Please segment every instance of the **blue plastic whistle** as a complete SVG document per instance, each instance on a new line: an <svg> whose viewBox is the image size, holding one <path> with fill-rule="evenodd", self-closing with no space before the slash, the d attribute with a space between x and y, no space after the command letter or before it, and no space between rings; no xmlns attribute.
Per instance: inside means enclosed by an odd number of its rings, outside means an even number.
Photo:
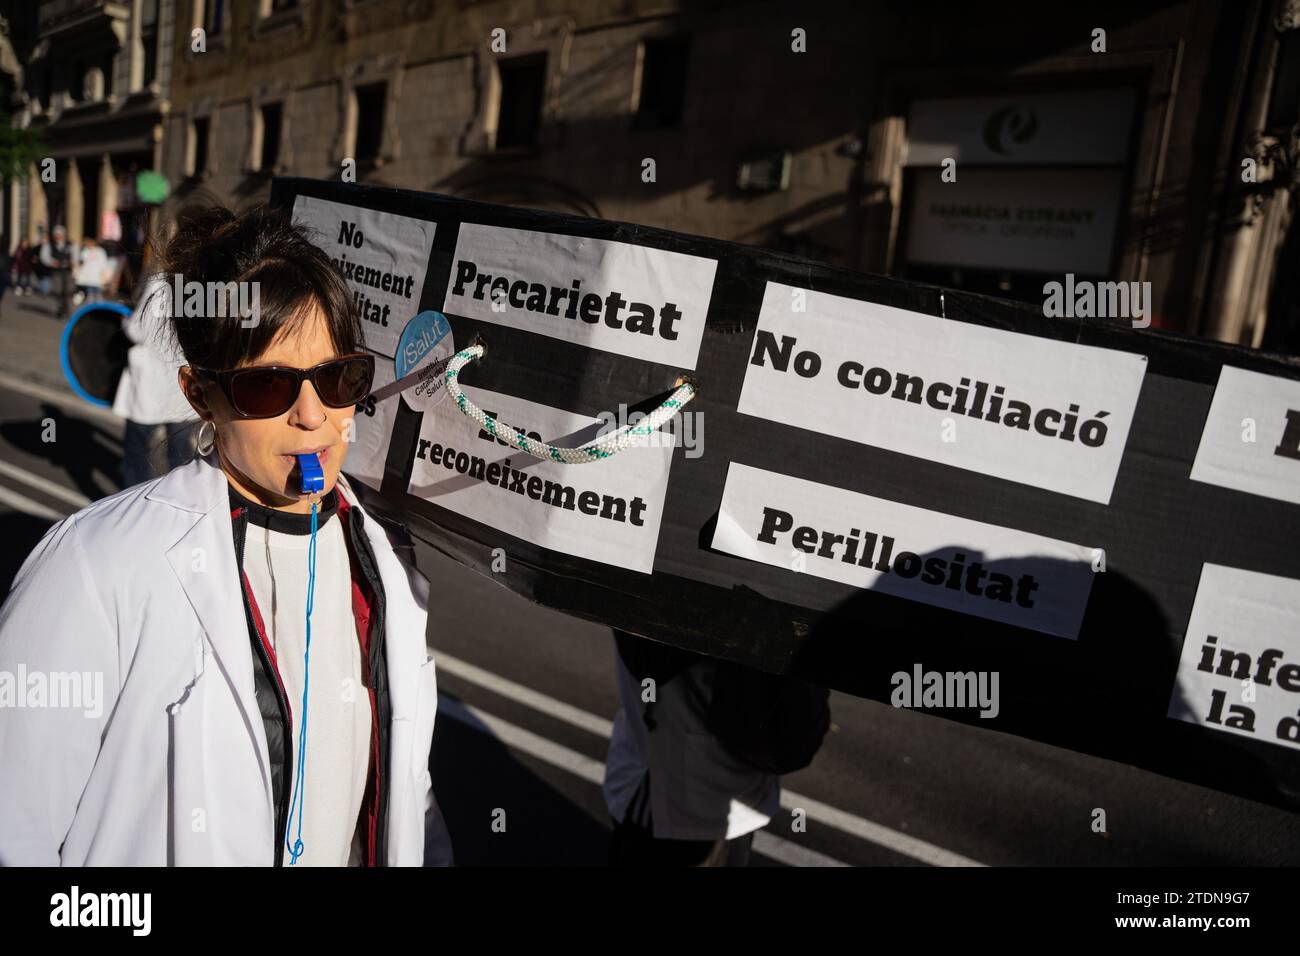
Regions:
<svg viewBox="0 0 1300 956"><path fill-rule="evenodd" d="M316 454L310 453L297 455L301 476L301 493L306 494L322 491L324 486L324 474Z"/></svg>

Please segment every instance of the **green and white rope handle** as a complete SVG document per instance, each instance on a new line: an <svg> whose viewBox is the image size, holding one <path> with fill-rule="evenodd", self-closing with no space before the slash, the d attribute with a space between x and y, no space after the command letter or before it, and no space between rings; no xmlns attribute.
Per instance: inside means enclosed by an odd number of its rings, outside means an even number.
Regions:
<svg viewBox="0 0 1300 956"><path fill-rule="evenodd" d="M567 464L580 464L607 458L638 443L639 438L656 430L698 394L696 386L688 381L682 381L662 404L636 425L624 427L595 443L576 448L563 448L534 440L515 429L498 421L473 404L463 392L458 381L459 372L470 362L485 355L485 346L476 343L456 353L448 362L444 376L445 386L461 412L476 421L491 434L538 458L548 459Z"/></svg>

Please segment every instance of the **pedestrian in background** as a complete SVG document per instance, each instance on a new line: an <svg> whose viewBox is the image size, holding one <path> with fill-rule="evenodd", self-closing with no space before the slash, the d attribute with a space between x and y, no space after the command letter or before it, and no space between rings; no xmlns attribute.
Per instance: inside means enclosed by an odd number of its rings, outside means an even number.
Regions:
<svg viewBox="0 0 1300 956"><path fill-rule="evenodd" d="M51 272L45 261L46 246L49 242L47 229L44 224L38 224L37 229L37 236L35 244L32 249L33 272L35 280L35 291L42 296L48 296L50 286L49 279Z"/></svg>
<svg viewBox="0 0 1300 956"><path fill-rule="evenodd" d="M108 275L110 264L105 250L91 237L86 237L83 241L75 272L75 280L77 291L73 305L80 305L83 301L96 302L102 298L102 290Z"/></svg>
<svg viewBox="0 0 1300 956"><path fill-rule="evenodd" d="M0 307L3 307L3 300L9 284L10 276L12 265L12 259L7 250L8 246L7 239L0 240Z"/></svg>
<svg viewBox="0 0 1300 956"><path fill-rule="evenodd" d="M26 237L20 239L13 255L12 271L16 297L32 295L32 276L35 253Z"/></svg>
<svg viewBox="0 0 1300 956"><path fill-rule="evenodd" d="M42 281L42 295L50 295L52 281L58 302L56 318L65 318L68 314L69 298L72 269L75 265L75 251L67 241L65 228L61 225L54 228L52 238L42 243L39 259L45 271Z"/></svg>
<svg viewBox="0 0 1300 956"><path fill-rule="evenodd" d="M160 425L165 429L167 471L182 465L190 458L193 448L192 424L198 420L178 385L178 370L184 361L167 329L171 313L171 287L160 275L147 281L133 312L123 320L123 330L132 343L113 403L113 412L126 420L124 434L123 487L129 487L156 477L151 458L154 435Z"/></svg>
<svg viewBox="0 0 1300 956"><path fill-rule="evenodd" d="M608 860L614 866L748 866L754 833L769 824L780 807L780 776L810 765L830 726L829 692L824 688L704 656L615 629L616 669L621 708L616 715L607 757L603 791L613 825Z"/></svg>

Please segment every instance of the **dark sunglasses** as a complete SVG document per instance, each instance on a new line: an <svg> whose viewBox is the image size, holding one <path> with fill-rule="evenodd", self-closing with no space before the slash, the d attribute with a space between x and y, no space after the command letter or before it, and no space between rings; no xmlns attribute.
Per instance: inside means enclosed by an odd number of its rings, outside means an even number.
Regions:
<svg viewBox="0 0 1300 956"><path fill-rule="evenodd" d="M253 419L275 417L288 411L297 400L304 379L309 379L323 404L338 408L359 403L369 394L374 375L374 357L368 353L356 353L336 358L307 369L283 366L255 366L226 370L213 370L191 365L196 372L216 382L237 414L243 418Z"/></svg>

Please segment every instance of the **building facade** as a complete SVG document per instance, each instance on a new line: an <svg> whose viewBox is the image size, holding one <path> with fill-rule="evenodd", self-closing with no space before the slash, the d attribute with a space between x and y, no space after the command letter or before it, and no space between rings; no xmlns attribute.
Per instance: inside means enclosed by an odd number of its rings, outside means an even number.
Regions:
<svg viewBox="0 0 1300 956"><path fill-rule="evenodd" d="M173 0L51 0L28 6L22 19L30 28L19 42L24 48L21 73L9 108L16 124L40 131L47 153L23 178L5 188L5 230L11 243L21 236L35 242L44 231L63 225L74 243L87 236L120 242L137 267L153 209L158 208L135 194L138 174L156 172L161 166L172 51Z"/></svg>
<svg viewBox="0 0 1300 956"><path fill-rule="evenodd" d="M1042 303L1044 282L1065 275L1151 284L1150 319L1159 326L1246 344L1300 349L1295 285L1285 263L1295 261L1296 88L1300 88L1300 3L1297 0L1110 2L1046 9L1044 4L955 5L941 14L901 0L862 0L838 5L707 0L160 0L154 22L171 38L165 58L158 54L156 115L163 133L152 154L171 184L171 207L204 196L240 206L266 199L273 175L348 179L639 223L759 245L868 271ZM80 63L97 64L105 26L121 24L113 90L131 93L141 83L134 4L41 3L43 61L82 36ZM123 149L98 149L66 126L56 158L76 159L83 197L97 163L102 183ZM60 107L80 123L107 120L115 112L69 94ZM90 29L52 8L96 8L100 25ZM55 54L72 88L78 74L73 54ZM131 7L125 21L107 8Z"/></svg>

